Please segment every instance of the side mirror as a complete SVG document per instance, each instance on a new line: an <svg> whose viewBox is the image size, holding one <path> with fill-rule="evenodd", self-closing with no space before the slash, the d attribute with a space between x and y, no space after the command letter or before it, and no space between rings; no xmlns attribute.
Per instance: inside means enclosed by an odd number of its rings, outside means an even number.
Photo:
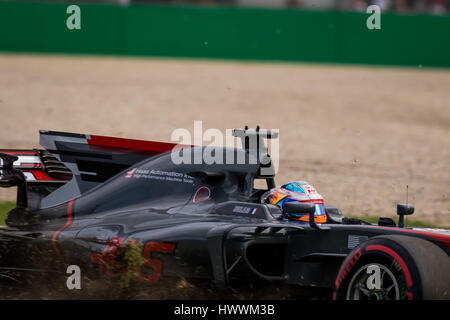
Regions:
<svg viewBox="0 0 450 320"><path fill-rule="evenodd" d="M397 204L397 214L399 217L398 227L402 228L405 226L404 223L404 216L407 215L412 215L414 212L414 206L410 204Z"/></svg>
<svg viewBox="0 0 450 320"><path fill-rule="evenodd" d="M401 216L402 215L412 215L414 212L414 206L410 204L397 204L397 215Z"/></svg>
<svg viewBox="0 0 450 320"><path fill-rule="evenodd" d="M287 202L283 207L283 214L288 213L309 214L314 214L315 212L315 205L311 203L290 202Z"/></svg>

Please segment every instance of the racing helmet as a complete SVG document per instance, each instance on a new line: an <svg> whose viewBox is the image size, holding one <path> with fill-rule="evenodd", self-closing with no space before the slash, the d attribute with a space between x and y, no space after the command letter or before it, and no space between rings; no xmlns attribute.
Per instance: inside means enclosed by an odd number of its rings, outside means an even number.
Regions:
<svg viewBox="0 0 450 320"><path fill-rule="evenodd" d="M304 181L296 181L294 182L290 182L279 187L271 189L264 202L279 206L282 210L285 204L289 202L296 201L304 203L311 203L315 204L315 211L314 218L316 223L326 223L327 219L324 206L324 199L316 190L312 185ZM289 220L297 221L301 223L309 223L309 214L298 213L285 214L285 218Z"/></svg>

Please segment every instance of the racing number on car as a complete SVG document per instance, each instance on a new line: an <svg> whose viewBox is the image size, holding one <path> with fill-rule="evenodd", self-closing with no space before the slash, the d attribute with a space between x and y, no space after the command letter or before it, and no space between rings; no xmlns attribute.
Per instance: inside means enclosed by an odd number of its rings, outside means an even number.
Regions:
<svg viewBox="0 0 450 320"><path fill-rule="evenodd" d="M98 271L100 276L105 273L110 276L114 276L114 271L117 269L118 265L117 261L115 260L119 253L120 248L124 238L113 237L106 245L101 254L95 253L91 253L90 258L91 262L98 265Z"/></svg>
<svg viewBox="0 0 450 320"><path fill-rule="evenodd" d="M150 241L145 244L143 255L145 261L143 266L152 269L152 273L145 273L141 270L139 270L141 280L151 283L157 283L160 279L163 266L163 263L161 259L152 257L152 253L157 253L174 254L175 243L168 243L154 242ZM101 254L91 253L90 260L93 263L99 265L99 276L105 273L110 276L118 275L114 272L119 270L120 264L115 260L119 255L119 250L124 238L113 237L108 243Z"/></svg>
<svg viewBox="0 0 450 320"><path fill-rule="evenodd" d="M175 244L173 243L148 242L147 242L145 246L143 255L145 260L144 265L146 267L152 268L152 274L142 274L143 280L147 281L151 283L155 283L159 282L161 276L162 268L162 260L157 258L152 258L152 253L160 253L173 254L175 248Z"/></svg>

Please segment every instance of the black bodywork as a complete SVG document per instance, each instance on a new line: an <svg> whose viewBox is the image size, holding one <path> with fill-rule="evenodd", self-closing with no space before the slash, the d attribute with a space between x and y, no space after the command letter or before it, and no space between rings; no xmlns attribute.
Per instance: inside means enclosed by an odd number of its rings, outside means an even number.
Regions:
<svg viewBox="0 0 450 320"><path fill-rule="evenodd" d="M68 265L78 265L85 274L112 276L118 271L127 244L140 243L144 262L139 271L141 280L150 286L173 279L200 280L212 281L215 288L220 289L251 283L262 284L275 283L285 286L333 289L342 262L353 249L368 239L381 235L398 234L425 239L438 246L449 255L450 237L443 234L396 227L395 225L372 225L356 219L345 218L331 206L327 209L328 223L319 226L313 223L306 225L284 219L280 208L262 202L262 196L273 185L274 177L261 175L261 162L247 161L243 164L174 164L169 151L146 157L139 162L124 166L124 170L76 197L50 207L29 209L19 206L8 214L7 227L0 229L1 271L24 271L33 273L54 272L65 274ZM236 158L240 156L248 160L252 153L247 149L224 149L223 154L231 152ZM268 188L258 189L253 186L258 178L266 180ZM193 147L182 150L203 151L206 147Z"/></svg>

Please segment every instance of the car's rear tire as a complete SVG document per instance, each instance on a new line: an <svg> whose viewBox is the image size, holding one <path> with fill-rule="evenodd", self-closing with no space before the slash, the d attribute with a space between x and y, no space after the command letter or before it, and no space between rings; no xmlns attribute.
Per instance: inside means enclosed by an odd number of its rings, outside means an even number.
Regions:
<svg viewBox="0 0 450 320"><path fill-rule="evenodd" d="M388 299L399 300L431 300L450 299L450 258L446 252L431 242L410 236L396 235L374 237L366 241L352 251L342 264L335 282L334 298L340 300L351 300L355 299L366 300Z"/></svg>

